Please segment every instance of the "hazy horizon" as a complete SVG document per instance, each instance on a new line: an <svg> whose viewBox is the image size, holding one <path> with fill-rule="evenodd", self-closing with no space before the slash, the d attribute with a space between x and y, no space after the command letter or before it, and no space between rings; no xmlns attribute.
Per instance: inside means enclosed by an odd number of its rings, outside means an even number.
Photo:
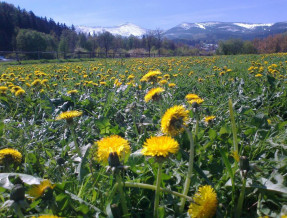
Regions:
<svg viewBox="0 0 287 218"><path fill-rule="evenodd" d="M168 0L165 1L161 0L156 1L148 0L141 2L138 0L130 0L116 1L112 0L102 1L97 0L95 1L81 0L83 1L67 0L46 0L42 1L30 0L23 1L19 0L9 0L1 2L10 3L17 7L33 12L36 16L51 18L56 22L64 23L69 26L110 27L115 27L129 22L146 29L154 29L158 28L166 30L182 23L222 22L260 23L261 24L281 22L287 22L287 16L285 12L287 6L287 0L275 0L271 1L267 0L249 0L235 1L231 2L226 0L214 1L210 0L206 0L199 2L194 2L186 0L179 0L175 2Z"/></svg>

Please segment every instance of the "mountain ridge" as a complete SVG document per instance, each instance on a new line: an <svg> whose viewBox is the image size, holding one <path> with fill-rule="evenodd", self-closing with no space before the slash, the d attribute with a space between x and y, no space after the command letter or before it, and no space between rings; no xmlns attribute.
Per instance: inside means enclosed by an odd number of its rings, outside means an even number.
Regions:
<svg viewBox="0 0 287 218"><path fill-rule="evenodd" d="M114 35L120 35L126 37L133 35L139 37L145 34L146 30L132 23L128 22L117 26L109 27L93 27L81 26L77 26L76 29L77 32L81 32L87 34L91 34L91 35L99 33L106 31L109 32Z"/></svg>
<svg viewBox="0 0 287 218"><path fill-rule="evenodd" d="M164 36L169 39L174 40L206 40L216 42L220 40L225 40L233 38L239 38L245 40L252 40L256 38L264 38L270 35L276 34L283 33L287 31L287 22L265 23L232 22L227 22L212 21L208 22L202 22L192 23L184 22L164 32Z"/></svg>

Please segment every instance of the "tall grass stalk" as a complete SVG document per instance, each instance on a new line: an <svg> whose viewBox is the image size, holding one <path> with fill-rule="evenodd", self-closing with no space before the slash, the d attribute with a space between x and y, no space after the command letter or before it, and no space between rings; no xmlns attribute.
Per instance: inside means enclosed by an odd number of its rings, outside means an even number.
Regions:
<svg viewBox="0 0 287 218"><path fill-rule="evenodd" d="M232 100L233 99L229 98L229 108L231 123L232 130L233 136L233 141L234 151L238 153L238 148L237 133L235 120L234 115L233 109Z"/></svg>

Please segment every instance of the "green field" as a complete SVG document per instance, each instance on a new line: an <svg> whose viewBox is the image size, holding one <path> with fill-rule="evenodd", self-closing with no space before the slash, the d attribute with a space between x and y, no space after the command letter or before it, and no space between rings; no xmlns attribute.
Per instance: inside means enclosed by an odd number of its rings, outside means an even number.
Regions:
<svg viewBox="0 0 287 218"><path fill-rule="evenodd" d="M0 65L0 217L30 217L48 214L60 217L210 217L285 217L287 213L287 128L287 54L271 54L269 55L254 55L128 59L97 59L93 61L61 63L10 65ZM163 135L167 135L169 140L175 140L179 146L171 151L168 147L170 141L153 146L153 151L145 155L141 150L151 137L158 138ZM204 191L197 191L207 187L212 188L204 198ZM189 94L195 94L199 97L192 100L185 97ZM179 105L183 111L173 111L169 109ZM153 95L149 92L152 88L162 88ZM78 111L65 116L60 114L66 111ZM154 75L145 80L143 76L149 72ZM164 156L159 151L168 152ZM111 139L116 135L122 138ZM194 149L194 154L189 153Z"/></svg>

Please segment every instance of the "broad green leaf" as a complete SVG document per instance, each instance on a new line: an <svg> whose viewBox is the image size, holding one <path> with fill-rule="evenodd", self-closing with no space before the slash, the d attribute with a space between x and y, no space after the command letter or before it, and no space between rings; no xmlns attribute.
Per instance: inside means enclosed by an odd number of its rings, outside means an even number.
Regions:
<svg viewBox="0 0 287 218"><path fill-rule="evenodd" d="M18 173L0 173L0 186L6 189L12 189L14 185L10 182L9 177L13 176L18 177L16 176L20 177L23 182L29 185L38 184L44 179L36 177L30 175Z"/></svg>
<svg viewBox="0 0 287 218"><path fill-rule="evenodd" d="M209 136L212 141L215 140L217 136L217 132L215 130L211 129L209 131L208 130Z"/></svg>

